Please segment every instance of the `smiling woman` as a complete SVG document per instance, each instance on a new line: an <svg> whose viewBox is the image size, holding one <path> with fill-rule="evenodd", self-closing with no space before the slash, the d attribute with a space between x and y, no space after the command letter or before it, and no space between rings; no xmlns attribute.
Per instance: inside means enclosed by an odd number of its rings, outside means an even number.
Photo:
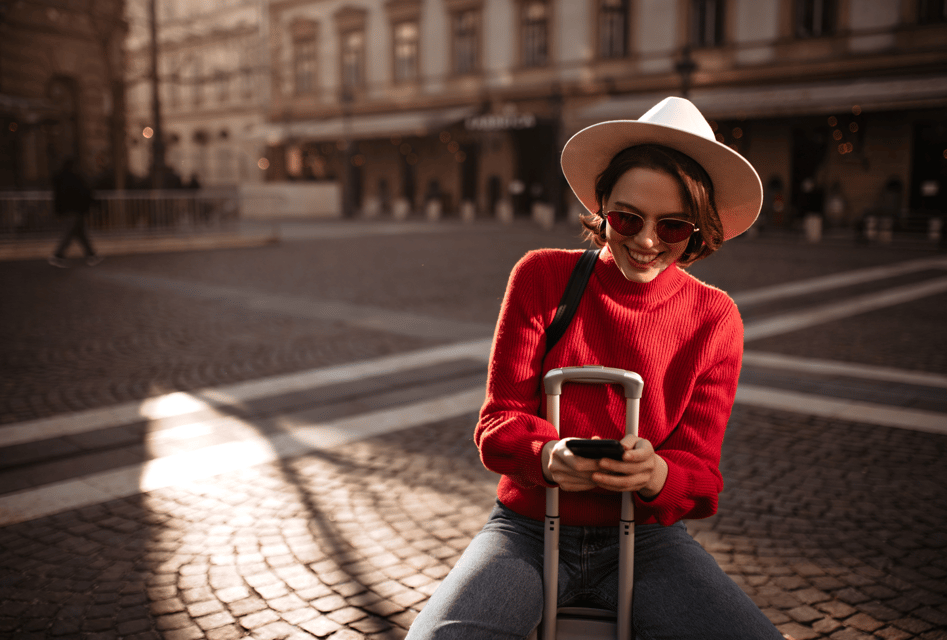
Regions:
<svg viewBox="0 0 947 640"><path fill-rule="evenodd" d="M531 251L512 270L492 347L486 397L474 435L484 466L500 475L495 512L413 624L409 639L528 637L543 616L545 489L557 486L560 522L558 604L629 610L629 602L619 607L619 528L621 496L631 494L635 507L635 577L633 623L636 636L700 640L737 638L779 639L783 636L705 550L690 537L681 521L714 515L723 482L719 467L723 435L735 397L743 343L743 326L735 304L723 291L703 284L679 268L712 254L724 241L745 231L756 219L762 200L762 186L754 169L733 150L717 142L708 123L690 101L668 97L638 120L605 122L578 132L563 149L562 168L571 188L589 212L582 219L587 238L602 248L568 329L550 350L545 334L582 252L558 250ZM598 385L569 385L569 398L559 410L562 435L545 419L542 379L553 369L594 365L635 372L644 380L638 435L625 435L625 401L615 389ZM624 451L621 460L581 458L567 442L574 438L619 440Z"/></svg>

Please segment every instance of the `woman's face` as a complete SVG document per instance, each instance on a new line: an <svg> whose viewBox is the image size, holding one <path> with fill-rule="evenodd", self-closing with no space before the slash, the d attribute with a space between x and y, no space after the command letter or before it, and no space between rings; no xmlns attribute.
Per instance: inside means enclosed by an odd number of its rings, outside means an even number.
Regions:
<svg viewBox="0 0 947 640"><path fill-rule="evenodd" d="M648 283L681 257L687 245L687 240L669 245L657 236L655 226L662 218L688 220L678 180L665 172L643 167L637 167L629 170L619 178L604 205L604 211L624 211L640 215L644 221L644 227L634 236L621 236L608 224L606 231L607 244L625 278L631 282Z"/></svg>

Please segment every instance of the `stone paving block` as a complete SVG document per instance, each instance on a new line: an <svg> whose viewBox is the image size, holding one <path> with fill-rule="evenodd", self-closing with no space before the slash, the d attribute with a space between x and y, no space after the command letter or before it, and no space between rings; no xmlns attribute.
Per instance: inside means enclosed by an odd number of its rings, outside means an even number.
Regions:
<svg viewBox="0 0 947 640"><path fill-rule="evenodd" d="M883 640L907 640L912 637L912 635L900 629L888 626L875 632L875 636L880 638Z"/></svg>
<svg viewBox="0 0 947 640"><path fill-rule="evenodd" d="M207 640L238 640L245 637L244 632L237 625L232 624L209 630L206 633Z"/></svg>
<svg viewBox="0 0 947 640"><path fill-rule="evenodd" d="M297 626L306 621L319 617L321 614L313 608L309 606L281 613L281 617L289 623Z"/></svg>
<svg viewBox="0 0 947 640"><path fill-rule="evenodd" d="M255 591L263 598L267 600L274 600L285 596L290 593L287 585L281 581L261 586L255 587Z"/></svg>
<svg viewBox="0 0 947 640"><path fill-rule="evenodd" d="M211 614L196 618L195 622L205 631L218 628L235 623L235 619L227 611L219 611Z"/></svg>
<svg viewBox="0 0 947 640"><path fill-rule="evenodd" d="M811 628L793 622L776 626L778 630L785 635L793 638L796 640L812 640L816 638L820 638L821 634L812 630Z"/></svg>
<svg viewBox="0 0 947 640"><path fill-rule="evenodd" d="M843 628L833 633L828 637L832 640L873 640L871 636L851 628Z"/></svg>
<svg viewBox="0 0 947 640"><path fill-rule="evenodd" d="M194 603L187 606L187 612L192 618L196 618L218 612L222 611L224 607L222 603L217 599L213 599L202 602Z"/></svg>
<svg viewBox="0 0 947 640"><path fill-rule="evenodd" d="M278 614L268 609L263 609L254 613L240 617L239 622L242 627L248 630L253 631L257 630L275 621L279 620Z"/></svg>
<svg viewBox="0 0 947 640"><path fill-rule="evenodd" d="M844 625L869 633L871 633L885 625L881 622L863 613L859 613L844 620Z"/></svg>
<svg viewBox="0 0 947 640"><path fill-rule="evenodd" d="M364 611L355 607L348 606L343 608L335 610L325 615L332 620L341 624L346 625L363 618L367 615Z"/></svg>
<svg viewBox="0 0 947 640"><path fill-rule="evenodd" d="M161 636L162 640L199 640L206 637L205 632L195 624L191 623L187 627L162 632Z"/></svg>
<svg viewBox="0 0 947 640"><path fill-rule="evenodd" d="M804 606L794 607L786 612L792 619L798 622L807 624L822 619L824 614L805 604Z"/></svg>
<svg viewBox="0 0 947 640"><path fill-rule="evenodd" d="M317 617L299 624L299 627L311 634L320 638L328 636L342 628L342 625L324 616Z"/></svg>

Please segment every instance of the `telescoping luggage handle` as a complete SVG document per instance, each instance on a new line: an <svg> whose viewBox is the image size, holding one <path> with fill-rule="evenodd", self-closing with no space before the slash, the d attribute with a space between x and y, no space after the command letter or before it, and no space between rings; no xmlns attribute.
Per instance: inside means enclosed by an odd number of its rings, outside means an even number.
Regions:
<svg viewBox="0 0 947 640"><path fill-rule="evenodd" d="M547 396L547 420L552 423L558 434L560 426L559 410L562 387L565 382L622 385L626 401L626 435L637 435L640 400L644 384L642 378L636 373L620 369L591 365L587 366L558 368L549 371L544 378L544 389ZM555 640L558 593L559 537L559 491L557 487L546 489L546 510L545 527L543 640ZM631 609L633 581L634 527L634 503L630 492L623 492L621 496L619 578L619 603L617 615L618 638L631 638Z"/></svg>

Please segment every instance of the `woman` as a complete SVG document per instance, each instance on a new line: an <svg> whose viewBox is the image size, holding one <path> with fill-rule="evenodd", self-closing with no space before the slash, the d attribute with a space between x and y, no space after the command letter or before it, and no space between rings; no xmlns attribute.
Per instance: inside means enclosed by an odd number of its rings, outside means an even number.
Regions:
<svg viewBox="0 0 947 640"><path fill-rule="evenodd" d="M512 270L492 349L486 398L474 436L486 467L502 475L498 487L498 503L489 520L418 617L408 638L523 638L541 620L544 497L546 486L560 486L560 606L577 602L616 608L620 492L632 491L637 508L633 622L637 639L782 638L757 607L688 534L681 519L713 516L723 483L718 467L723 436L734 399L742 356L743 328L736 306L726 294L694 279L679 268L706 256L753 224L762 203L762 187L756 172L741 156L715 140L710 126L691 102L669 97L636 121L609 121L580 131L564 147L561 166L571 187L588 212L582 220L588 237L603 249L570 327L547 355L544 336L580 252L557 250L530 251ZM620 391L606 386L566 385L560 416L563 440L543 417L542 375L555 367L594 364L637 371L645 381L638 438L624 435L624 404ZM564 443L569 437L621 439L625 452L622 461L585 459L572 454Z"/></svg>

